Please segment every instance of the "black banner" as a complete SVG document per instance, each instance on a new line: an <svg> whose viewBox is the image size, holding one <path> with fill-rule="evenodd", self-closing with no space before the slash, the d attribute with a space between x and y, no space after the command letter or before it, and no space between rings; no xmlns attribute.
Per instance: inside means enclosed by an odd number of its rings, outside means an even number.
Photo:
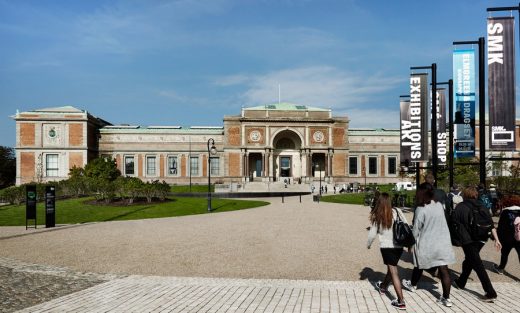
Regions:
<svg viewBox="0 0 520 313"><path fill-rule="evenodd" d="M437 117L436 121L437 131L437 153L438 165L446 166L447 154L447 144L446 121L446 92L445 88L438 88L436 97L437 109Z"/></svg>
<svg viewBox="0 0 520 313"><path fill-rule="evenodd" d="M515 74L514 17L497 17L495 18L488 18L487 30L488 74L489 116L490 137L489 141L491 150L515 150L515 120L516 116L515 85Z"/></svg>
<svg viewBox="0 0 520 313"><path fill-rule="evenodd" d="M408 147L410 150L410 162L419 162L428 160L428 104L427 74L422 73L420 74L411 74L410 81L410 89L409 120L401 120L401 147Z"/></svg>
<svg viewBox="0 0 520 313"><path fill-rule="evenodd" d="M46 228L53 227L55 227L55 186L46 186L45 189L45 202L46 224Z"/></svg>
<svg viewBox="0 0 520 313"><path fill-rule="evenodd" d="M410 145L405 143L411 142L407 137L403 137L403 130L408 130L411 123L410 118L410 101L401 99L400 102L400 121L401 119L400 128L400 160L401 164L407 167L410 166L411 160L411 149Z"/></svg>

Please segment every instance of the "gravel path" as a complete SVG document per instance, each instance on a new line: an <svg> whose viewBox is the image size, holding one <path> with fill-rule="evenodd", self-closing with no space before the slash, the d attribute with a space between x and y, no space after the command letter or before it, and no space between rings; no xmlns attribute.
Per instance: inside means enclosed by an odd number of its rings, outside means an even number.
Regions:
<svg viewBox="0 0 520 313"><path fill-rule="evenodd" d="M363 206L325 203L313 203L310 196L304 196L300 205L298 197L286 198L283 204L279 198L271 199L273 204L263 207L239 211L170 218L86 224L81 226L56 228L51 231L6 227L0 227L0 256L27 262L70 268L75 271L101 273L201 277L306 279L321 280L345 280L349 281L381 278L385 270L378 247L366 250L368 208ZM513 281L520 278L520 268L514 251L507 269L510 275L499 275L489 272L493 281ZM492 263L500 259L489 242L482 252L486 267L490 269ZM406 276L410 274L412 266L410 256L404 253L401 274ZM451 268L458 273L462 259L462 250L456 248L458 263Z"/></svg>

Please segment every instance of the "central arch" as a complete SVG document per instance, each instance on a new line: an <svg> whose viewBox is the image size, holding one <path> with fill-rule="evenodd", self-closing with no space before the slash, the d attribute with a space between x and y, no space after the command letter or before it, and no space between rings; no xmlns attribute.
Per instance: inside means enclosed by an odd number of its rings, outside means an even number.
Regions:
<svg viewBox="0 0 520 313"><path fill-rule="evenodd" d="M273 138L272 145L274 149L274 167L273 172L276 179L277 180L292 182L302 177L302 166L300 154L302 143L302 138L295 130L286 129L277 133Z"/></svg>

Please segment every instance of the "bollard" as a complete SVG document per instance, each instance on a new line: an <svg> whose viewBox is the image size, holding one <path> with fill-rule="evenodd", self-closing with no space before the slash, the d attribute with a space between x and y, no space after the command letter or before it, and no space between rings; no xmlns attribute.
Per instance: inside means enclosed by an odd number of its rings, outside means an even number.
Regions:
<svg viewBox="0 0 520 313"><path fill-rule="evenodd" d="M301 204L301 193L299 196L300 200L299 198Z"/></svg>
<svg viewBox="0 0 520 313"><path fill-rule="evenodd" d="M284 203L284 195L282 195L282 203Z"/></svg>

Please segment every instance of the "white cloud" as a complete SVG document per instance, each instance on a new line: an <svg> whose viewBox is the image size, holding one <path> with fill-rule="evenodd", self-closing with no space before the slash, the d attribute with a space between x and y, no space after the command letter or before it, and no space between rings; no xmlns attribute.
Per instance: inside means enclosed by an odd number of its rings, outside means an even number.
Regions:
<svg viewBox="0 0 520 313"><path fill-rule="evenodd" d="M216 81L220 85L244 84L246 89L241 96L241 101L247 105L252 105L278 102L278 86L281 85L281 101L291 102L313 106L330 107L336 109L356 108L373 101L386 92L406 80L399 77L387 77L381 74L376 74L369 76L357 73L343 71L331 66L314 66L300 68L281 70L262 75L254 75L248 76L243 74L224 77Z"/></svg>
<svg viewBox="0 0 520 313"><path fill-rule="evenodd" d="M381 108L380 109L374 108L369 108L365 109L357 108L348 110L344 110L333 112L337 115L347 115L351 121L348 127L355 128L386 128L399 129L399 122L400 118L399 113L399 107L400 106L396 105L396 110L392 110Z"/></svg>

